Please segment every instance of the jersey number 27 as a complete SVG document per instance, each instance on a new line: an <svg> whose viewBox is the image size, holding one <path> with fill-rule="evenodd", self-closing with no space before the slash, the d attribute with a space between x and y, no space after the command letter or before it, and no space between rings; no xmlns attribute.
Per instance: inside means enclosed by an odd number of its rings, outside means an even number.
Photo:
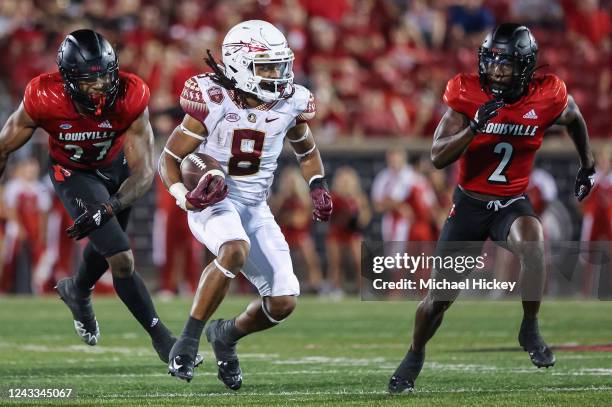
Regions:
<svg viewBox="0 0 612 407"><path fill-rule="evenodd" d="M97 151L97 156L92 160L96 161L100 161L104 159L113 143L113 138L105 141L97 143L91 145L95 147L100 151ZM67 150L73 151L73 153L70 157L70 160L78 162L82 160L84 154L84 150L82 146L76 145L68 144L63 147ZM87 153L89 154L92 149L88 149ZM87 157L88 161L92 158Z"/></svg>

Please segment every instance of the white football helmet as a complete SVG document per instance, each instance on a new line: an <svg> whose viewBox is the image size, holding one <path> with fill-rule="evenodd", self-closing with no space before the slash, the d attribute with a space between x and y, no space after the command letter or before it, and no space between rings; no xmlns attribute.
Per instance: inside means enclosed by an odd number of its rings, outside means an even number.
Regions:
<svg viewBox="0 0 612 407"><path fill-rule="evenodd" d="M228 32L223 41L222 48L222 59L225 74L230 80L234 80L238 89L254 95L263 102L271 102L282 98L291 93L294 75L292 69L294 54L288 46L285 36L274 26L266 21L256 20L250 20L239 23Z"/></svg>

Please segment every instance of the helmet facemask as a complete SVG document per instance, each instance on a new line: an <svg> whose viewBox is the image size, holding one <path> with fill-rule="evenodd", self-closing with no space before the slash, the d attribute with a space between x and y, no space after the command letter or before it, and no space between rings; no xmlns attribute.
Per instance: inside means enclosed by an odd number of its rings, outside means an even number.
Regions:
<svg viewBox="0 0 612 407"><path fill-rule="evenodd" d="M492 94L495 98L502 99L508 103L513 103L522 97L527 91L536 67L538 48L535 39L528 28L512 23L505 23L495 28L485 39L478 51L478 59L480 83L483 90Z"/></svg>
<svg viewBox="0 0 612 407"><path fill-rule="evenodd" d="M76 103L86 111L97 116L101 115L103 111L112 108L116 100L119 89L119 76L118 65L107 70L89 73L68 73L62 72L65 82L66 89L74 102ZM95 86L100 79L103 79L104 86L100 89L96 89L91 94L87 89Z"/></svg>
<svg viewBox="0 0 612 407"><path fill-rule="evenodd" d="M293 82L294 76L292 69L293 63L293 55L288 58L272 60L265 58L255 58L251 66L253 76L254 80L257 85L253 93L261 100L265 102L269 102L281 99L287 95Z"/></svg>
<svg viewBox="0 0 612 407"><path fill-rule="evenodd" d="M83 29L71 32L64 40L60 46L57 57L57 65L64 82L64 88L74 103L88 114L99 116L105 110L111 109L117 98L120 87L119 69L117 56L112 46L104 37L92 30Z"/></svg>

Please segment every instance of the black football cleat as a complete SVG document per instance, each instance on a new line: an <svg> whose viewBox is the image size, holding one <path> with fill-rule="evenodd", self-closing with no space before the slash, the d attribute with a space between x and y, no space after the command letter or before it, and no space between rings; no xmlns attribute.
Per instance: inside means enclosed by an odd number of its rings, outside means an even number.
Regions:
<svg viewBox="0 0 612 407"><path fill-rule="evenodd" d="M164 363L168 364L170 352L172 348L177 341L177 338L173 336L169 336L168 338L161 341L156 341L152 340L152 344L157 353L159 357ZM203 360L203 355L197 354L194 362L194 366L196 368L202 364Z"/></svg>
<svg viewBox="0 0 612 407"><path fill-rule="evenodd" d="M202 356L198 358L197 351L199 344L198 340L191 338L181 338L175 342L169 354L169 358L168 373L173 376L186 381L189 382L193 379L195 367L202 363Z"/></svg>
<svg viewBox="0 0 612 407"><path fill-rule="evenodd" d="M59 296L69 308L73 316L75 330L78 336L87 344L93 346L99 342L100 334L99 326L92 307L91 298L91 291L86 294L81 293L76 287L72 278L65 278L58 281L56 286L54 287Z"/></svg>
<svg viewBox="0 0 612 407"><path fill-rule="evenodd" d="M235 391L239 390L242 384L242 374L238 359L234 360L226 361L217 361L218 371L218 378L230 389Z"/></svg>
<svg viewBox="0 0 612 407"><path fill-rule="evenodd" d="M423 366L425 354L423 353L415 353L411 348L407 353L402 361L390 379L388 386L388 390L390 394L404 394L413 393L415 381L419 374Z"/></svg>
<svg viewBox="0 0 612 407"><path fill-rule="evenodd" d="M230 389L235 391L241 388L243 377L236 351L236 343L230 343L224 341L220 331L223 324L227 322L221 319L210 321L205 331L208 342L211 344L217 360L218 372L218 378Z"/></svg>
<svg viewBox="0 0 612 407"><path fill-rule="evenodd" d="M193 378L195 366L194 360L186 356L175 356L169 364L168 369L168 373L173 376L186 381L189 383Z"/></svg>
<svg viewBox="0 0 612 407"><path fill-rule="evenodd" d="M414 379L404 379L399 376L393 375L389 381L388 390L390 394L403 394L412 393L414 390Z"/></svg>
<svg viewBox="0 0 612 407"><path fill-rule="evenodd" d="M540 335L537 320L534 322L528 323L524 320L521 326L518 338L520 346L529 354L532 363L539 368L546 367L546 368L554 366L556 359L551 349L544 341Z"/></svg>

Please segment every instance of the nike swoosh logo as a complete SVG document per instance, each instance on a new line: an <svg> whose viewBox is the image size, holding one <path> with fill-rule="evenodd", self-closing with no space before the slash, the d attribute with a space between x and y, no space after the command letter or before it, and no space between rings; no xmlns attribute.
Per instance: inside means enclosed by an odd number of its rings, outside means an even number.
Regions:
<svg viewBox="0 0 612 407"><path fill-rule="evenodd" d="M180 368L184 366L181 364L177 364L175 360L174 358L172 361L172 368L175 370L181 369Z"/></svg>
<svg viewBox="0 0 612 407"><path fill-rule="evenodd" d="M271 118L273 119L266 118L265 121L267 123L280 119L277 117L275 118Z"/></svg>

